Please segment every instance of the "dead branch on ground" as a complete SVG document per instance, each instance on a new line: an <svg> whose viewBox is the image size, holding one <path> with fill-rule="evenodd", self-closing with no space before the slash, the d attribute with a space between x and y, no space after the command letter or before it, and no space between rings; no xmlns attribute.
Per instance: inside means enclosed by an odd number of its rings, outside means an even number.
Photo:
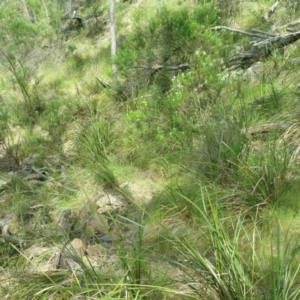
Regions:
<svg viewBox="0 0 300 300"><path fill-rule="evenodd" d="M260 133L264 133L276 130L285 130L291 126L291 124L287 122L279 122L277 123L271 123L254 126L247 128L242 129L241 133L244 134L252 135Z"/></svg>
<svg viewBox="0 0 300 300"><path fill-rule="evenodd" d="M268 22L270 17L275 13L275 11L279 4L279 1L277 0L268 10L266 13L263 18Z"/></svg>
<svg viewBox="0 0 300 300"><path fill-rule="evenodd" d="M9 230L9 228L7 224L5 224L2 229L2 233L1 238L4 242L11 244L18 247L21 247L25 245L25 242L20 240L20 239L14 236L12 236Z"/></svg>
<svg viewBox="0 0 300 300"><path fill-rule="evenodd" d="M252 37L256 37L260 36L261 40L253 43L249 48L242 51L233 56L230 60L228 66L229 70L235 70L239 68L246 69L255 63L263 59L268 57L272 54L274 50L284 48L284 47L296 42L300 39L300 30L290 33L283 35L275 35L264 32L260 32L258 35L252 32L245 31L231 28L224 26L217 26L212 28L212 30L218 30L223 29L243 34Z"/></svg>
<svg viewBox="0 0 300 300"><path fill-rule="evenodd" d="M171 66L155 65L151 66L141 65L129 67L128 69L136 68L137 69L148 69L156 72L157 71L165 69L166 70L176 71L179 70L185 70L190 69L190 65L187 63L182 63L182 64L175 66Z"/></svg>

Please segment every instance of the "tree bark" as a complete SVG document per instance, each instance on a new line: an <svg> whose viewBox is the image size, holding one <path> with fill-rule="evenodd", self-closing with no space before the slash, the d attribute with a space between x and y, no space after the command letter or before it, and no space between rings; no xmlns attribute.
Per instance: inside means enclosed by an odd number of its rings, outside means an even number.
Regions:
<svg viewBox="0 0 300 300"><path fill-rule="evenodd" d="M114 0L110 0L110 26L111 44L111 57L112 63L111 68L112 66L113 87L116 87L117 85L117 68L115 62L114 64L114 60L116 55L116 43L115 28L114 13L115 5Z"/></svg>
<svg viewBox="0 0 300 300"><path fill-rule="evenodd" d="M45 15L49 23L50 21L48 10L44 0L42 0L42 4L44 8L45 12Z"/></svg>
<svg viewBox="0 0 300 300"><path fill-rule="evenodd" d="M65 4L65 8L66 12L71 20L72 16L72 0L66 0Z"/></svg>
<svg viewBox="0 0 300 300"><path fill-rule="evenodd" d="M31 20L27 7L27 5L26 0L21 0L21 2L23 7L23 11L26 19L30 22Z"/></svg>

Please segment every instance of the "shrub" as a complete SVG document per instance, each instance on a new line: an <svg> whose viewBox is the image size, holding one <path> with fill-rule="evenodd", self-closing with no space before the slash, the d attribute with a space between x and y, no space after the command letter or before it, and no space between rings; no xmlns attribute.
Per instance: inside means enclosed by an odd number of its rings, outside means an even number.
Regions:
<svg viewBox="0 0 300 300"><path fill-rule="evenodd" d="M170 79L179 72L164 69L159 70L152 68L157 65L167 66L176 66L191 62L194 54L197 49L202 47L203 42L202 38L206 28L215 25L218 19L216 11L211 4L203 4L195 8L191 9L183 6L177 9L170 10L164 7L157 12L156 16L151 18L147 22L138 16L136 26L132 34L128 36L118 51L116 61L119 70L123 71L123 75L126 79L124 86L136 86L143 87L149 84L154 84L162 91L166 92L169 88ZM135 66L134 69L128 70L128 68Z"/></svg>
<svg viewBox="0 0 300 300"><path fill-rule="evenodd" d="M48 133L48 137L52 145L53 149L58 149L56 150L62 151L63 147L63 138L66 131L69 123L73 117L72 109L63 105L64 101L58 97L54 97L49 99L45 105L45 109L41 114L39 119L43 129Z"/></svg>

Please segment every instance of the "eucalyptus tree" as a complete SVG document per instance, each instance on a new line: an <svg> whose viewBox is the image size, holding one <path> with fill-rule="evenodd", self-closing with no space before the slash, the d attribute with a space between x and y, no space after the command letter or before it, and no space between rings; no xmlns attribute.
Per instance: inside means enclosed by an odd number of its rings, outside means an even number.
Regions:
<svg viewBox="0 0 300 300"><path fill-rule="evenodd" d="M116 65L114 61L116 54L116 44L115 25L115 19L114 21L115 13L115 0L110 0L110 29L111 47L111 54L112 66L112 70L113 84L115 88L117 84L117 69Z"/></svg>

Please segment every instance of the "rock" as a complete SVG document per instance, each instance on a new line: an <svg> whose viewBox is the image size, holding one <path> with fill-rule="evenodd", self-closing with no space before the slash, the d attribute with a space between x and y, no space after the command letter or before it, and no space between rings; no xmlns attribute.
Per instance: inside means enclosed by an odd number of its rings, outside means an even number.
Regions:
<svg viewBox="0 0 300 300"><path fill-rule="evenodd" d="M82 227L85 228L86 231L92 233L92 234L102 232L107 232L109 227L107 218L104 216L100 214L96 215L95 215L89 218L86 218L82 220Z"/></svg>
<svg viewBox="0 0 300 300"><path fill-rule="evenodd" d="M0 219L0 227L2 227L12 220L14 220L16 223L16 214L12 213L10 214L5 216L1 218Z"/></svg>
<svg viewBox="0 0 300 300"><path fill-rule="evenodd" d="M87 254L91 257L102 257L107 255L108 253L107 249L98 244L94 244L96 245L89 245L86 250Z"/></svg>
<svg viewBox="0 0 300 300"><path fill-rule="evenodd" d="M70 244L67 245L65 251L64 250L64 254L66 257L79 256L77 257L82 257L86 254L87 244L86 242L81 239L76 238L72 240Z"/></svg>
<svg viewBox="0 0 300 300"><path fill-rule="evenodd" d="M124 203L115 196L111 195L112 194L105 193L101 192L103 193L99 193L94 199L94 201L97 207L97 211L100 213L108 212L112 212L124 206Z"/></svg>
<svg viewBox="0 0 300 300"><path fill-rule="evenodd" d="M6 189L11 180L11 178L1 178L0 181L0 191L2 191Z"/></svg>
<svg viewBox="0 0 300 300"><path fill-rule="evenodd" d="M70 258L66 258L66 262L68 266L72 271L78 272L80 272L78 273L83 272L82 267L76 262L72 259Z"/></svg>
<svg viewBox="0 0 300 300"><path fill-rule="evenodd" d="M113 233L105 234L99 237L100 240L105 243L111 243L122 240L122 238L119 234L112 232Z"/></svg>
<svg viewBox="0 0 300 300"><path fill-rule="evenodd" d="M18 219L16 214L11 214L7 217L12 216L4 223L7 224L12 235L18 234L19 230L20 230L19 228Z"/></svg>
<svg viewBox="0 0 300 300"><path fill-rule="evenodd" d="M99 259L98 259L94 257L87 256L83 256L82 259L83 263L88 267L97 268L95 267L100 267L99 261L100 263Z"/></svg>

